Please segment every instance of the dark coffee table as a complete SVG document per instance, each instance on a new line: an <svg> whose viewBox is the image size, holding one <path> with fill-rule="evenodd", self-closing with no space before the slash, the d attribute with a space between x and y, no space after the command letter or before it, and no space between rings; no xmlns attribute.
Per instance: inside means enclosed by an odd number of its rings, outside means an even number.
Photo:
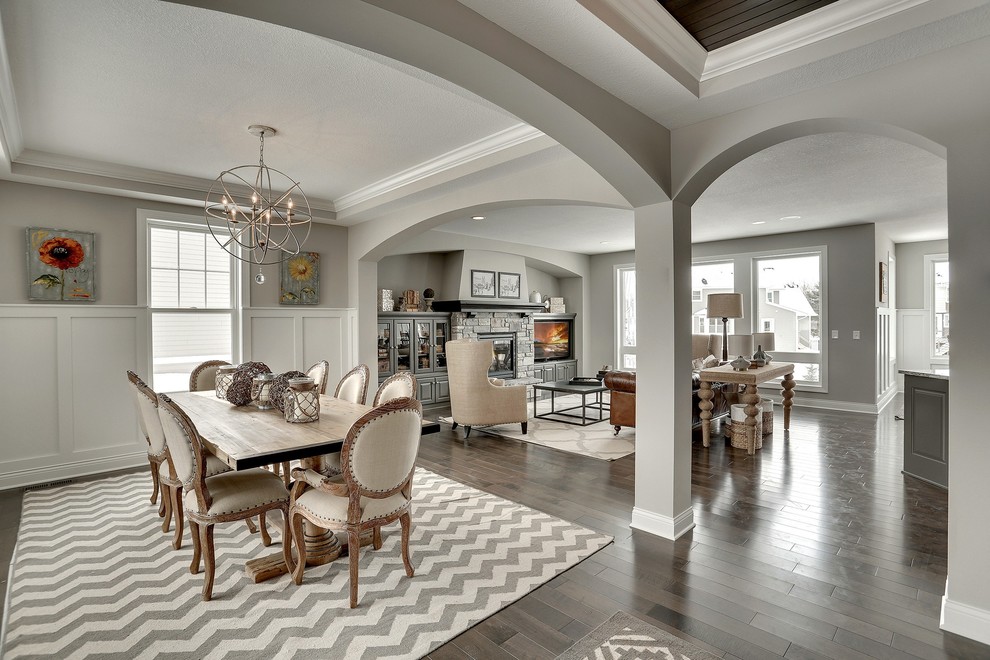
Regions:
<svg viewBox="0 0 990 660"><path fill-rule="evenodd" d="M558 381L537 384L533 385L534 391L533 418L548 419L565 423L584 426L604 421L603 413L609 409L609 403L602 401L602 394L608 390L602 383L593 384L572 384L568 381ZM555 406L555 397L557 393L564 394L581 394L581 401L579 405L566 407L558 410ZM537 404L538 398L536 392L540 390L550 392L551 410L541 414L537 414ZM588 412L598 411L597 418L589 417ZM587 400L588 395L595 395L592 401ZM569 412L580 409L580 415ZM570 418L581 421L573 421L564 418Z"/></svg>

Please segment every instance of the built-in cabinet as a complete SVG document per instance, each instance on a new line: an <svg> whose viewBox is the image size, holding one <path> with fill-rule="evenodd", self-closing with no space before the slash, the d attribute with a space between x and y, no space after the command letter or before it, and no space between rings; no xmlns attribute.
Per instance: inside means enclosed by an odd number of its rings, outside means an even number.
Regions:
<svg viewBox="0 0 990 660"><path fill-rule="evenodd" d="M947 489L948 477L948 418L949 384L948 375L900 370L904 377L904 435L903 472Z"/></svg>
<svg viewBox="0 0 990 660"><path fill-rule="evenodd" d="M379 383L398 372L409 371L415 374L419 388L418 399L425 404L449 402L449 391L446 362L446 344L450 334L450 314L425 312L421 313L412 312L404 313L397 312L390 314L378 314L378 363L377 370Z"/></svg>
<svg viewBox="0 0 990 660"><path fill-rule="evenodd" d="M534 377L539 379L543 382L566 381L571 379L577 376L577 360L561 360L559 361L551 361L536 363L534 366Z"/></svg>

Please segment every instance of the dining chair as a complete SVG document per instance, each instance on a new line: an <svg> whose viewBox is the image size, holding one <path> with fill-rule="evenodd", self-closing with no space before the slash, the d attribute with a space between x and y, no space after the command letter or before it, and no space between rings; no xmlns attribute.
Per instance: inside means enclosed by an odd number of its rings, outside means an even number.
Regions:
<svg viewBox="0 0 990 660"><path fill-rule="evenodd" d="M394 399L404 397L417 399L417 381L415 375L407 371L394 374L381 383L375 395L372 405L376 407Z"/></svg>
<svg viewBox="0 0 990 660"><path fill-rule="evenodd" d="M147 451L153 485L153 491L151 497L151 504L158 503L160 493L159 517L165 516L168 498L162 490L159 475L160 466L167 461L167 448L157 413L157 396L134 371L127 371L127 376L131 387L138 416L139 427L147 443Z"/></svg>
<svg viewBox="0 0 990 660"><path fill-rule="evenodd" d="M288 520L289 494L280 478L271 472L261 468L225 472L208 477L206 466L209 454L205 449L200 435L184 411L165 394L159 396L159 414L170 456L177 477L186 491L181 504L189 523L193 544L193 554L190 573L198 574L201 556L204 560L205 572L202 596L204 601L211 601L215 572L214 524L242 520L257 516L261 519L262 540L265 546L272 544L265 525L265 517L269 511L278 510L282 512L284 520ZM288 566L291 559L289 534L283 529L283 554Z"/></svg>
<svg viewBox="0 0 990 660"><path fill-rule="evenodd" d="M329 372L329 362L326 360L322 360L309 367L306 371L306 376L313 378L319 389L319 394L325 394L328 382Z"/></svg>
<svg viewBox="0 0 990 660"><path fill-rule="evenodd" d="M412 483L421 435L422 407L420 401L404 397L389 402L368 412L351 426L342 446L343 474L328 477L310 469L297 468L292 471L293 483L287 525L297 550L296 564L289 551L284 552L286 562L297 586L302 583L306 560L303 520L325 529L346 532L348 541L350 592L350 608L356 608L358 600L358 576L361 533L372 529L373 548L378 551L382 546L381 527L398 519L401 525L401 555L407 577L414 575L410 554Z"/></svg>
<svg viewBox="0 0 990 660"><path fill-rule="evenodd" d="M226 366L232 364L222 360L210 360L202 363L193 369L190 375L189 386L189 391L193 392L210 390L215 389L217 371L220 366Z"/></svg>
<svg viewBox="0 0 990 660"><path fill-rule="evenodd" d="M335 390L334 397L340 399L364 405L366 400L368 384L370 376L370 370L368 366L364 364L359 364L342 377Z"/></svg>
<svg viewBox="0 0 990 660"><path fill-rule="evenodd" d="M134 372L128 371L128 378L134 386L141 428L149 440L149 460L151 460L151 445L164 447L156 456L153 471L153 480L161 492L161 502L158 514L163 517L162 532L167 534L174 518L175 524L175 531L172 545L173 549L180 549L184 530L182 498L182 483L177 477L171 461L158 411L159 403L158 395L139 378ZM206 459L206 474L210 476L230 471L230 467L211 453ZM248 526L252 533L259 531L249 519Z"/></svg>

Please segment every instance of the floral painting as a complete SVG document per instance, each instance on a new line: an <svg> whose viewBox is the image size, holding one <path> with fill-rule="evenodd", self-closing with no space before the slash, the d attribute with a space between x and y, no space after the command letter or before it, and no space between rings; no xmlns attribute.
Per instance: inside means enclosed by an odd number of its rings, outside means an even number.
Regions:
<svg viewBox="0 0 990 660"><path fill-rule="evenodd" d="M319 253L313 252L303 252L280 263L280 286L279 303L286 305L313 305L319 303Z"/></svg>
<svg viewBox="0 0 990 660"><path fill-rule="evenodd" d="M93 301L95 297L95 234L88 232L62 230L47 228L27 228L28 300L53 302L70 301Z"/></svg>

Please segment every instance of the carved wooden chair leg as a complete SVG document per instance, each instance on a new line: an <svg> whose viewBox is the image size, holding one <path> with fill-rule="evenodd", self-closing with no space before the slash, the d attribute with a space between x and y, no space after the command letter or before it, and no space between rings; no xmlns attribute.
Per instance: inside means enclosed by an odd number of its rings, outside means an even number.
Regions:
<svg viewBox="0 0 990 660"><path fill-rule="evenodd" d="M154 462L149 459L150 466L153 485L153 492L150 500L152 504L157 503L157 499L160 491L160 484L158 466ZM161 515L162 514L161 507L159 510Z"/></svg>
<svg viewBox="0 0 990 660"><path fill-rule="evenodd" d="M380 550L382 546L382 540L381 527L373 527L373 546L374 550Z"/></svg>
<svg viewBox="0 0 990 660"><path fill-rule="evenodd" d="M360 544L360 534L356 529L348 530L348 542L350 590L350 608L356 608L358 600L358 586L359 566Z"/></svg>
<svg viewBox="0 0 990 660"><path fill-rule="evenodd" d="M291 467L290 462L281 462L281 471L284 484L287 489L290 485L291 481Z"/></svg>
<svg viewBox="0 0 990 660"><path fill-rule="evenodd" d="M266 512L261 512L259 515L259 526L263 543L263 545L267 547L271 545L272 540L269 533L267 529L266 520Z"/></svg>
<svg viewBox="0 0 990 660"><path fill-rule="evenodd" d="M200 527L202 552L203 551L205 562L205 573L202 597L205 602L211 600L215 574L214 524L207 524Z"/></svg>
<svg viewBox="0 0 990 660"><path fill-rule="evenodd" d="M199 526L195 521L190 520L189 523L193 546L193 553L190 568L190 573L194 574L198 574L199 570L201 554L201 540Z"/></svg>
<svg viewBox="0 0 990 660"><path fill-rule="evenodd" d="M176 550L181 548L182 539L184 527L184 512L182 493L182 487L177 487L173 489L174 497L172 508L175 518L175 533L172 546Z"/></svg>
<svg viewBox="0 0 990 660"><path fill-rule="evenodd" d="M172 511L174 499L172 493L172 488L163 486L164 490L162 496L163 504L164 508L162 526L162 532L166 533L169 531L172 518Z"/></svg>
<svg viewBox="0 0 990 660"><path fill-rule="evenodd" d="M413 577L414 573L414 569L411 562L409 547L409 542L411 534L411 516L408 511L400 515L400 521L402 533L401 538L401 549L402 557L406 572L408 577Z"/></svg>
<svg viewBox="0 0 990 660"><path fill-rule="evenodd" d="M254 522L252 518L246 518L245 521L248 528L251 533L257 533L258 529Z"/></svg>
<svg viewBox="0 0 990 660"><path fill-rule="evenodd" d="M288 514L288 505L281 509L283 521L284 521L282 536L282 542L283 558L291 574L293 570L291 547L291 535L289 527Z"/></svg>
<svg viewBox="0 0 990 660"><path fill-rule="evenodd" d="M303 529L303 520L301 515L296 514L292 516L291 525L291 530L292 540L296 547L296 556L297 564L292 574L296 585L301 585L306 562L306 553Z"/></svg>

